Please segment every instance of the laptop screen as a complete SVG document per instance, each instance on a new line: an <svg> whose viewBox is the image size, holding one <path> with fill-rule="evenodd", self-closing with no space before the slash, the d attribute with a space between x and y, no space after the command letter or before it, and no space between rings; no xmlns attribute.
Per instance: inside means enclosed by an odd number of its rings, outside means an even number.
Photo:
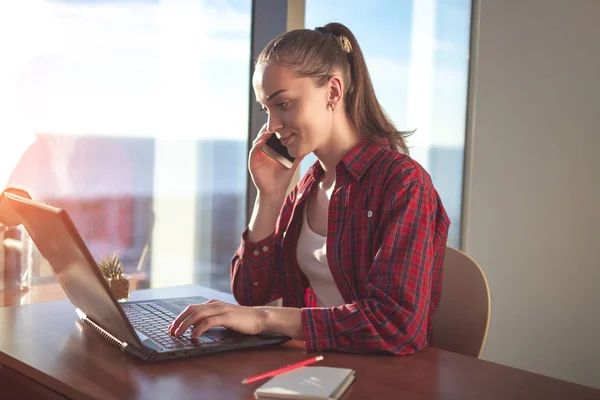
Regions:
<svg viewBox="0 0 600 400"><path fill-rule="evenodd" d="M21 219L22 223L40 252L46 259L50 265L58 281L65 291L71 302L97 324L122 341L140 346L140 342L132 327L126 319L121 308L112 296L108 285L101 272L66 211L17 196L9 194L5 194L11 206Z"/></svg>

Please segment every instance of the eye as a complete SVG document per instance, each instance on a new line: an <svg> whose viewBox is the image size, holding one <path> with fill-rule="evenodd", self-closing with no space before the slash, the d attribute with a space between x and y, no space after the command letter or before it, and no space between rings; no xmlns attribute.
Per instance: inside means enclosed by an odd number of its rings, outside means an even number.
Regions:
<svg viewBox="0 0 600 400"><path fill-rule="evenodd" d="M289 103L288 101L283 101L285 102L281 102L277 104L277 108L278 106L281 110L285 110L288 107Z"/></svg>

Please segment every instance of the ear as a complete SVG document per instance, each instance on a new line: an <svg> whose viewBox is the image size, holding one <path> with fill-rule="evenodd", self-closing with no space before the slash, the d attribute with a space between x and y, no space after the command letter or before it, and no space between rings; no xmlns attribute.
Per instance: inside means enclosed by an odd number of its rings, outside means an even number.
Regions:
<svg viewBox="0 0 600 400"><path fill-rule="evenodd" d="M326 82L328 96L327 101L328 105L332 105L335 109L340 105L343 98L344 88L344 84L340 76L335 74Z"/></svg>

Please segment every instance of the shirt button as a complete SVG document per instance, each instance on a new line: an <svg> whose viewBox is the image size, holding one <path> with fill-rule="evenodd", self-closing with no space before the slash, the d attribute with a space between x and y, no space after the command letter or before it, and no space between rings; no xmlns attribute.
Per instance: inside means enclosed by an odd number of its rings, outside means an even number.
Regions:
<svg viewBox="0 0 600 400"><path fill-rule="evenodd" d="M371 218L373 214L371 210L370 209L367 213L367 217L370 218Z"/></svg>
<svg viewBox="0 0 600 400"><path fill-rule="evenodd" d="M298 196L297 197L299 198L303 196L303 192L298 193Z"/></svg>
<svg viewBox="0 0 600 400"><path fill-rule="evenodd" d="M254 250L253 253L255 256L261 255L260 254L259 250Z"/></svg>
<svg viewBox="0 0 600 400"><path fill-rule="evenodd" d="M265 252L267 252L269 250L268 245L267 247L266 245L262 247L262 251Z"/></svg>
<svg viewBox="0 0 600 400"><path fill-rule="evenodd" d="M256 282L253 282L253 286L258 286L258 282L254 281Z"/></svg>

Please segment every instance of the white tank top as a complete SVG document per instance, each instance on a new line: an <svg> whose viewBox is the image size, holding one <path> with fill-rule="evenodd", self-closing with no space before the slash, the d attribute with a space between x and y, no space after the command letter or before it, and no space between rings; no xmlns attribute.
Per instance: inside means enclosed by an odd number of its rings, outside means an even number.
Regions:
<svg viewBox="0 0 600 400"><path fill-rule="evenodd" d="M326 250L326 237L318 234L311 229L308 223L306 205L303 212L303 219L302 226L297 245L297 260L300 268L307 278L311 287L315 294L317 299L317 305L320 307L336 307L345 303L333 278L328 264Z"/></svg>

